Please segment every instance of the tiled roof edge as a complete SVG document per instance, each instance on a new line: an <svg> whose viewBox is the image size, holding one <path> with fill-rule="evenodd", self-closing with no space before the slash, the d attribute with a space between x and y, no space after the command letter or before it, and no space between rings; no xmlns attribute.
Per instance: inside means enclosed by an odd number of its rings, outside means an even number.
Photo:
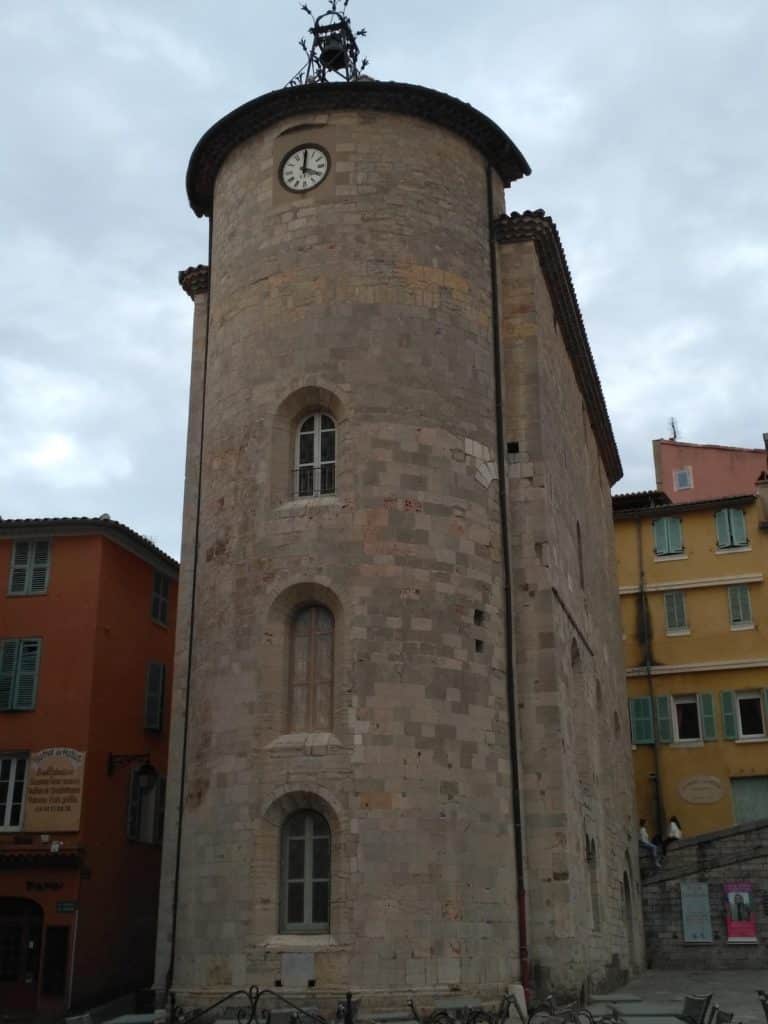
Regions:
<svg viewBox="0 0 768 1024"><path fill-rule="evenodd" d="M638 517L675 515L680 512L697 511L732 506L748 505L758 500L755 494L727 496L687 503L671 503L667 505L652 507L643 507L627 509L614 509L614 519L634 518Z"/></svg>
<svg viewBox="0 0 768 1024"><path fill-rule="evenodd" d="M178 276L179 283L182 288L192 300L199 294L207 293L209 290L209 266L201 264L193 267L189 267L184 270L179 271Z"/></svg>
<svg viewBox="0 0 768 1024"><path fill-rule="evenodd" d="M30 530L40 530L65 532L69 530L79 534L98 533L108 537L113 534L121 535L170 565L178 572L179 563L147 538L117 520L98 517L67 517L4 519L0 516L0 537L9 534L18 534Z"/></svg>
<svg viewBox="0 0 768 1024"><path fill-rule="evenodd" d="M506 185L531 172L527 162L515 144L497 124L469 104L439 91L407 83L361 80L341 83L317 83L273 91L247 102L223 117L204 134L193 151L187 171L187 191L191 207L198 216L211 215L215 181L219 170L228 154L243 142L286 117L330 111L355 109L400 114L429 121L461 136L474 145L494 167Z"/></svg>
<svg viewBox="0 0 768 1024"><path fill-rule="evenodd" d="M496 240L502 244L518 243L528 241L534 242L556 316L598 443L609 481L613 485L623 476L623 470L599 378L592 354L564 250L555 223L543 210L504 215L496 221Z"/></svg>

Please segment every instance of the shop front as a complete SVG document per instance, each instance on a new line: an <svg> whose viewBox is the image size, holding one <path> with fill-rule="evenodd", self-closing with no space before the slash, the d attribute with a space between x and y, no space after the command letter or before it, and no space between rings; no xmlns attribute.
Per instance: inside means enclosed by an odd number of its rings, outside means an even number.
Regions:
<svg viewBox="0 0 768 1024"><path fill-rule="evenodd" d="M4 1011L33 1012L60 1012L68 1009L71 993L71 967L76 937L81 858L78 851L61 852L0 849L0 1006Z"/></svg>

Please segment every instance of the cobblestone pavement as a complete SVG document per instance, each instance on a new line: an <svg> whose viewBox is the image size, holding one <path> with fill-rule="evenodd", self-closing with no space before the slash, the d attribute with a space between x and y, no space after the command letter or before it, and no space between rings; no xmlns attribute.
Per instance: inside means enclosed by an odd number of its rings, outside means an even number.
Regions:
<svg viewBox="0 0 768 1024"><path fill-rule="evenodd" d="M768 990L768 957L765 970L725 971L704 971L650 970L632 982L621 992L639 996L652 1012L653 1005L681 1007L683 995L713 993L713 1002L718 1004L722 1010L734 1013L734 1021L746 1024L767 1024L756 994L758 988ZM627 1017L628 1005L621 1007L622 1013ZM635 1019L635 1010L630 1019Z"/></svg>

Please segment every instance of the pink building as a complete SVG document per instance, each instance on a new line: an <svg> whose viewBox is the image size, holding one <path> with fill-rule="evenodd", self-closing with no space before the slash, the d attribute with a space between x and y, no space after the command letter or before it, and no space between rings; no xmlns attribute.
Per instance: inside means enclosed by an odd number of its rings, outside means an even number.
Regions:
<svg viewBox="0 0 768 1024"><path fill-rule="evenodd" d="M760 474L766 471L766 447L756 449L733 447L711 444L696 444L667 439L654 439L653 446L657 490L665 492L673 503L684 503L754 493L756 480ZM768 433L763 438L768 446Z"/></svg>

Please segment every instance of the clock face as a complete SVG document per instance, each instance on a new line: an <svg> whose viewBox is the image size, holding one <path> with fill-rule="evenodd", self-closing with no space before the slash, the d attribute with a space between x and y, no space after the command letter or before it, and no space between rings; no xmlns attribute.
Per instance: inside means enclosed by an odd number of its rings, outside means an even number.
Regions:
<svg viewBox="0 0 768 1024"><path fill-rule="evenodd" d="M287 154L283 160L279 171L281 184L289 191L299 193L308 191L316 187L324 181L330 168L330 157L324 149L316 145L307 144L296 148Z"/></svg>

